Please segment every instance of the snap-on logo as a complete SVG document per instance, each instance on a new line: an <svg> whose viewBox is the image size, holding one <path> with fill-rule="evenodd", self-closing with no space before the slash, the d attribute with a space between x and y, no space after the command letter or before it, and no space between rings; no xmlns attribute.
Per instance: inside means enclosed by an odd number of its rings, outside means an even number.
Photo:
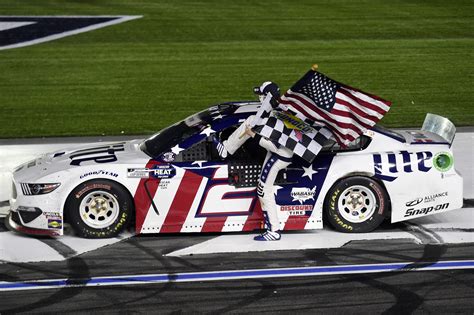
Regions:
<svg viewBox="0 0 474 315"><path fill-rule="evenodd" d="M432 161L433 153L428 151L416 152L401 151L398 153L393 153L373 154L374 168L375 177L387 181L394 181L398 176L399 172L410 173L417 171L424 172L428 172L432 167Z"/></svg>

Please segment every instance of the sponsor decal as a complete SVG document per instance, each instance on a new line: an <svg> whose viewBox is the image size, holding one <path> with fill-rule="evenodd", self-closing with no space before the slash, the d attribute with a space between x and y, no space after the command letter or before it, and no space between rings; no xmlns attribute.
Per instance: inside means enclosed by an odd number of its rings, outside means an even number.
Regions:
<svg viewBox="0 0 474 315"><path fill-rule="evenodd" d="M167 189L169 184L172 181L168 180L161 180L158 186L159 188L159 189L163 190Z"/></svg>
<svg viewBox="0 0 474 315"><path fill-rule="evenodd" d="M314 200L314 197L316 193L316 186L311 189L306 187L293 187L290 194L293 199L292 201L299 201L301 205L302 204L307 200L311 200L310 199Z"/></svg>
<svg viewBox="0 0 474 315"><path fill-rule="evenodd" d="M378 214L382 215L385 207L385 199L382 192L379 188L378 185L376 185L372 183L370 183L369 186L374 190L377 195L379 203L378 212Z"/></svg>
<svg viewBox="0 0 474 315"><path fill-rule="evenodd" d="M337 198L340 192L340 189L336 189L336 190L331 197L330 202L330 206L331 210L335 210L335 206Z"/></svg>
<svg viewBox="0 0 474 315"><path fill-rule="evenodd" d="M176 170L173 166L169 165L157 165L153 170L150 175L154 178L171 178L175 176L176 174Z"/></svg>
<svg viewBox="0 0 474 315"><path fill-rule="evenodd" d="M117 223L113 229L115 231L119 231L127 220L127 213L123 212L121 216L117 222Z"/></svg>
<svg viewBox="0 0 474 315"><path fill-rule="evenodd" d="M47 213L43 213L46 218L49 219L57 219L61 220L62 218L61 219L61 214L57 212L45 212Z"/></svg>
<svg viewBox="0 0 474 315"><path fill-rule="evenodd" d="M96 184L89 184L91 185L87 185L74 196L78 199L79 198L86 192L93 189L100 189L111 190L111 186L110 185Z"/></svg>
<svg viewBox="0 0 474 315"><path fill-rule="evenodd" d="M101 28L139 18L142 16L0 16L0 50L16 48L28 46L50 41L69 36Z"/></svg>
<svg viewBox="0 0 474 315"><path fill-rule="evenodd" d="M415 206L421 203L422 201L423 203L423 198L418 198L413 200L412 200L408 202L406 202L406 206L409 207Z"/></svg>
<svg viewBox="0 0 474 315"><path fill-rule="evenodd" d="M409 207L413 207L423 202L424 203L429 203L437 201L438 198L448 197L448 193L446 190L445 192L437 193L422 197L406 202L406 206Z"/></svg>
<svg viewBox="0 0 474 315"><path fill-rule="evenodd" d="M375 132L371 130L366 130L366 132L364 134L369 137L372 138L375 136Z"/></svg>
<svg viewBox="0 0 474 315"><path fill-rule="evenodd" d="M448 192L446 191L447 192L438 193L427 196L424 197L424 201L425 203L434 202L439 198L446 197L448 196Z"/></svg>
<svg viewBox="0 0 474 315"><path fill-rule="evenodd" d="M336 202L341 192L341 190L340 189L336 189L332 195L330 199L329 205L330 209L330 215L335 219L336 223L346 230L351 231L353 230L353 227L340 219L337 213L336 206Z"/></svg>
<svg viewBox="0 0 474 315"><path fill-rule="evenodd" d="M452 155L448 152L438 152L433 159L433 164L438 171L442 172L446 172L450 170L452 168L454 160Z"/></svg>
<svg viewBox="0 0 474 315"><path fill-rule="evenodd" d="M342 221L336 213L333 216L338 225L339 225L343 228L349 231L352 231L353 229L354 228L350 225Z"/></svg>
<svg viewBox="0 0 474 315"><path fill-rule="evenodd" d="M152 170L148 168L128 168L127 173L127 177L132 178L148 178L150 177L150 173Z"/></svg>
<svg viewBox="0 0 474 315"><path fill-rule="evenodd" d="M278 111L274 111L272 112L274 116L282 121L288 129L292 129L300 131L306 134L311 132L315 130L311 126L295 116L285 112Z"/></svg>
<svg viewBox="0 0 474 315"><path fill-rule="evenodd" d="M62 227L62 220L60 219L48 219L48 228L57 229L61 229Z"/></svg>
<svg viewBox="0 0 474 315"><path fill-rule="evenodd" d="M433 206L420 208L414 209L416 208L411 208L407 209L405 214L404 217L407 217L421 215L426 215L431 213L431 212L440 210L447 209L449 205L449 203L443 203L445 204L440 204Z"/></svg>
<svg viewBox="0 0 474 315"><path fill-rule="evenodd" d="M169 165L157 165L152 168L129 168L126 175L130 178L160 178L158 179L167 178L173 178L176 174L176 170L173 166Z"/></svg>
<svg viewBox="0 0 474 315"><path fill-rule="evenodd" d="M80 179L82 179L89 176L95 176L93 175L103 176L107 176L118 177L118 174L116 173L111 172L103 170L99 170L95 171L92 171L84 174L80 176Z"/></svg>
<svg viewBox="0 0 474 315"><path fill-rule="evenodd" d="M423 172L428 172L432 167L430 165L432 161L433 153L428 151L418 152L401 151L398 153L391 153L373 154L374 170L375 176L380 179L391 182L398 178L398 174L401 172L406 173L411 173L416 171Z"/></svg>
<svg viewBox="0 0 474 315"><path fill-rule="evenodd" d="M289 215L294 216L299 216L306 215L306 211L312 211L313 209L313 205L283 205L281 206L280 207L280 211L285 211L289 212Z"/></svg>
<svg viewBox="0 0 474 315"><path fill-rule="evenodd" d="M177 156L172 152L167 152L162 155L162 160L166 162L171 162L175 160L175 156Z"/></svg>
<svg viewBox="0 0 474 315"><path fill-rule="evenodd" d="M91 161L98 163L109 163L117 161L116 152L125 151L124 143L117 143L119 144L114 144L107 146L97 147L88 149L80 150L71 153L70 157L71 161L70 165L79 166L84 162Z"/></svg>

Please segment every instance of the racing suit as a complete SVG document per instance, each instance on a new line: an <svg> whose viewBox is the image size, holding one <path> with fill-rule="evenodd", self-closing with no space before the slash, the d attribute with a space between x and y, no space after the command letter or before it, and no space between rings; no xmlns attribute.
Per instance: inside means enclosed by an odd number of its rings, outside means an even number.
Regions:
<svg viewBox="0 0 474 315"><path fill-rule="evenodd" d="M258 144L267 150L267 154L262 167L258 181L257 192L265 217L269 231L275 232L280 229L280 223L278 217L274 191L274 183L280 170L284 169L291 164L293 153L292 151L262 136ZM227 140L222 143L227 153L232 154L252 136L251 128L258 124L259 120L271 111L272 105L270 101L273 96L268 93L265 97L257 114L249 117L240 125L238 129L233 132ZM261 88L263 93L265 84Z"/></svg>

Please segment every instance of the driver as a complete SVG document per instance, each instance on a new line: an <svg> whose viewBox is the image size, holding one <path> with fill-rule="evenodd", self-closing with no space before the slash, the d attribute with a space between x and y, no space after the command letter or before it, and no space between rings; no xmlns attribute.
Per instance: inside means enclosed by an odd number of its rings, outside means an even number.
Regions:
<svg viewBox="0 0 474 315"><path fill-rule="evenodd" d="M281 239L280 224L277 213L277 209L274 192L274 183L280 170L284 169L290 165L292 160L293 152L277 143L262 136L259 141L259 145L266 149L267 153L261 171L258 182L257 193L262 207L267 230L253 239L257 241L277 241ZM273 108L280 107L278 101L280 95L278 86L272 82L264 82L261 86L254 89L254 92L259 95L262 104L259 110L256 114L249 117L222 143L215 139L217 151L222 158L226 158L229 154L233 154L250 138L256 136L252 129L265 118L269 116Z"/></svg>

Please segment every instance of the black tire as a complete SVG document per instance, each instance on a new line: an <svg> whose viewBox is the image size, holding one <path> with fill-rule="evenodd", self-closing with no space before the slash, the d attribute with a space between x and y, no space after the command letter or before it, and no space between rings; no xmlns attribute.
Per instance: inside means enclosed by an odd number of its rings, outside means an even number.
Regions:
<svg viewBox="0 0 474 315"><path fill-rule="evenodd" d="M326 197L324 206L326 218L333 227L338 231L348 233L364 233L372 231L378 227L384 220L387 214L389 205L389 199L386 191L383 186L376 181L368 177L358 176L353 176L338 181L329 191Z"/></svg>
<svg viewBox="0 0 474 315"><path fill-rule="evenodd" d="M81 184L74 189L68 197L65 208L66 218L78 236L86 238L109 238L117 236L121 232L129 226L133 213L133 199L125 188L116 182L108 180L91 180Z"/></svg>

